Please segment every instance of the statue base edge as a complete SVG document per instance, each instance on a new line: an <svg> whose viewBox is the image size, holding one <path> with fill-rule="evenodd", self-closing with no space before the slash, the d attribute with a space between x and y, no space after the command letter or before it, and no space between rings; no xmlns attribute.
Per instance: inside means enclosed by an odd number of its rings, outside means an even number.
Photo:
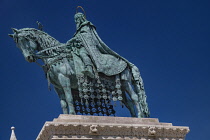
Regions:
<svg viewBox="0 0 210 140"><path fill-rule="evenodd" d="M189 131L189 127L178 126L174 126L170 123L160 123L158 119L154 118L137 118L119 117L99 116L95 116L73 115L62 114L57 118L52 121L47 121L44 125L36 140L71 140L75 139L86 140L90 139L94 140L98 140L107 139L105 140L113 139L144 140L185 140L186 135Z"/></svg>

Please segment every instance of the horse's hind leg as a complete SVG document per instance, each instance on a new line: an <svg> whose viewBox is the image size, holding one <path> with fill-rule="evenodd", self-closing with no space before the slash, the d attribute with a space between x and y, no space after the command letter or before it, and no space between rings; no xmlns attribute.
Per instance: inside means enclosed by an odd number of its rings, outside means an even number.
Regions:
<svg viewBox="0 0 210 140"><path fill-rule="evenodd" d="M148 106L146 100L147 97L146 97L144 89L143 89L138 81L135 81L134 86L134 88L139 97L139 101L141 105L142 108L141 109L144 115L144 117L149 117L149 111Z"/></svg>
<svg viewBox="0 0 210 140"><path fill-rule="evenodd" d="M123 84L127 93L129 94L136 107L138 113L137 117L138 115L138 118L142 118L143 116L140 106L140 105L139 101L138 96L134 91L129 81L127 81L127 80L123 82Z"/></svg>
<svg viewBox="0 0 210 140"><path fill-rule="evenodd" d="M126 95L125 91L121 91L124 93L122 94L123 100L122 101L123 103L128 109L130 111L131 117L137 117L135 111L133 102L129 99L128 98Z"/></svg>
<svg viewBox="0 0 210 140"><path fill-rule="evenodd" d="M65 94L65 98L68 106L69 112L69 114L76 114L75 111L73 101L73 97L71 91L70 83L70 79L62 74L59 74L58 77L58 79L63 89Z"/></svg>
<svg viewBox="0 0 210 140"><path fill-rule="evenodd" d="M65 98L65 94L63 90L64 89L61 89L55 88L55 90L57 93L59 97L61 106L63 111L63 114L68 114L68 108Z"/></svg>

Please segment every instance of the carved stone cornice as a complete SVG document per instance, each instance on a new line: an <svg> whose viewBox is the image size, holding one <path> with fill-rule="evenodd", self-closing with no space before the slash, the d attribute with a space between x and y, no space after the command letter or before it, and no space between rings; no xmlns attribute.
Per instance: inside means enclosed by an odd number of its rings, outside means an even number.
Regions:
<svg viewBox="0 0 210 140"><path fill-rule="evenodd" d="M54 119L53 122L46 122L36 140L55 140L90 139L124 139L147 140L184 140L186 135L189 131L189 127L172 126L172 123L159 123L158 119L148 118L134 118L118 117L92 116L70 115L60 115L58 119Z"/></svg>

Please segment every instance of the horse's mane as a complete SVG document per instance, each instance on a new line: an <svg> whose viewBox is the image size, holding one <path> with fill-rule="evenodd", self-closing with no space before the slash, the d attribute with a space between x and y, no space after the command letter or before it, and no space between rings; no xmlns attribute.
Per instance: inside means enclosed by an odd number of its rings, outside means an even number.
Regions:
<svg viewBox="0 0 210 140"><path fill-rule="evenodd" d="M22 28L24 29L20 29L19 32L23 32L27 33L27 36L31 38L36 38L36 42L37 40L39 44L42 45L43 49L44 49L56 46L57 45L61 44L60 42L45 32L42 31L34 28Z"/></svg>
<svg viewBox="0 0 210 140"><path fill-rule="evenodd" d="M24 36L33 40L37 42L38 43L40 48L39 51L45 50L49 48L55 48L53 47L58 46L62 44L63 43L61 43L57 40L48 34L40 30L33 28L22 28L24 29L19 29L19 33L20 32L24 33ZM54 55L55 52L51 50L47 51L45 51L45 54L51 56L49 55Z"/></svg>

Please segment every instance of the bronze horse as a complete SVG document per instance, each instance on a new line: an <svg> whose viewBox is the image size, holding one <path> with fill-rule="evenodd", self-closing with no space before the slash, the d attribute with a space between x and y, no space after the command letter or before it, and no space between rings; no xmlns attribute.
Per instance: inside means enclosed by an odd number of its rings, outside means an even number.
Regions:
<svg viewBox="0 0 210 140"><path fill-rule="evenodd" d="M13 29L14 34L8 35L13 38L18 47L22 52L23 55L28 62L36 62L37 59L41 59L44 63L43 67L45 71L48 80L52 84L60 99L61 106L64 114L76 114L74 104L74 98L71 90L75 90L79 91L78 77L75 71L75 63L73 54L72 50L66 49L66 44L61 43L46 33L42 31L35 29L31 28ZM132 117L149 117L149 112L146 101L146 96L143 88L138 86L140 85L132 81L132 75L129 68L124 69L127 73L126 75L128 80L121 80L119 74L114 77L110 77L101 75L100 77L105 79L111 82L118 82L119 87L118 94L118 100L121 100L124 105L128 108L130 112ZM92 80L92 84L97 84L96 80ZM96 85L93 90L96 91L98 90ZM137 116L135 112L134 105L136 106ZM84 96L80 98L91 98ZM137 72L139 70L136 68Z"/></svg>

